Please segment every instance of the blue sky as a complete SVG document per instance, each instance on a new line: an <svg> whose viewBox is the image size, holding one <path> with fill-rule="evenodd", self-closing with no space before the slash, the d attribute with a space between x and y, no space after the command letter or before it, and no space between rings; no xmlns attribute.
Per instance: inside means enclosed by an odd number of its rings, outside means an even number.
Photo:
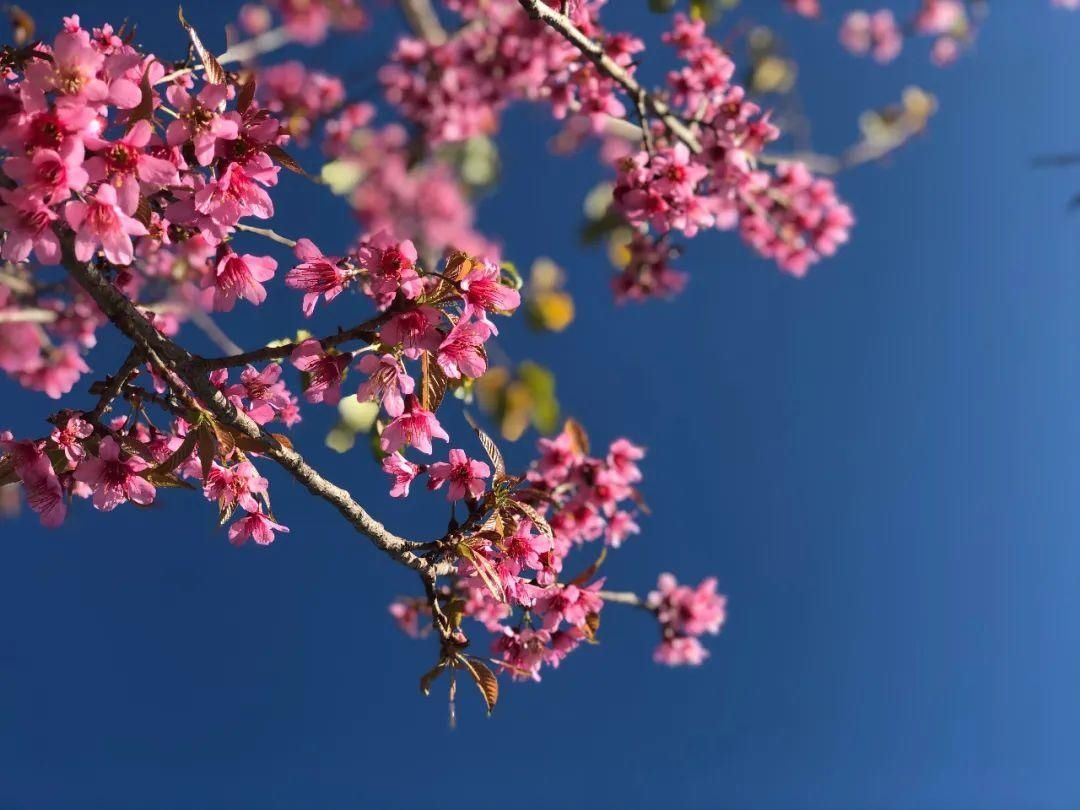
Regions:
<svg viewBox="0 0 1080 810"><path fill-rule="evenodd" d="M645 531L605 564L611 584L645 591L663 569L690 581L715 573L730 600L729 621L701 669L668 671L649 662L655 630L643 615L606 611L601 647L580 652L538 685L508 686L491 720L466 692L457 731L448 731L442 700L421 697L414 686L433 650L399 636L384 613L387 600L415 585L324 509L273 472L276 512L294 530L269 549L232 549L203 504L170 492L149 513L125 508L105 516L78 509L60 532L42 532L30 516L0 525L0 717L0 807L447 807L562 806L808 808L1073 807L1080 799L1075 753L1080 722L1080 591L1077 322L1080 222L1066 207L1080 185L1080 170L1033 171L1032 156L1080 147L1080 113L1069 78L1080 68L1080 19L1039 2L996 4L974 52L946 71L929 68L920 45L886 69L848 57L836 46L837 3L821 25L787 18L765 3L760 19L776 23L803 62L801 89L822 150L850 143L858 111L895 99L909 82L932 88L943 105L929 134L884 166L865 167L839 180L859 219L851 244L801 282L782 276L727 234L695 239L682 265L693 275L688 293L675 303L616 308L607 296L607 260L576 243L582 196L602 173L589 156L558 160L543 151L552 127L538 108L512 111L503 132L504 185L480 206L481 223L520 265L547 254L568 268L581 316L565 334L536 339L514 324L505 328L506 351L553 367L563 405L602 443L623 434L648 446ZM298 427L296 443L400 533L429 536L444 513L434 499L392 503L366 453L336 457L321 448L328 412ZM288 178L295 194L279 195L279 229L336 247L354 236L348 211ZM101 0L83 22L138 20L142 41L164 54L184 48L171 9L127 0ZM2 380L3 425L30 435L48 404ZM238 313L233 331L258 339L297 311L295 297L279 288L259 317ZM378 63L354 44L330 44L315 60L339 72ZM228 4L189 2L184 11L207 38L235 13ZM643 0L619 0L611 25L659 32ZM40 0L28 6L45 32L70 5ZM122 349L110 336L90 359L97 370L112 370ZM381 49L397 18L388 11L372 39ZM506 453L519 465L530 457L524 442Z"/></svg>

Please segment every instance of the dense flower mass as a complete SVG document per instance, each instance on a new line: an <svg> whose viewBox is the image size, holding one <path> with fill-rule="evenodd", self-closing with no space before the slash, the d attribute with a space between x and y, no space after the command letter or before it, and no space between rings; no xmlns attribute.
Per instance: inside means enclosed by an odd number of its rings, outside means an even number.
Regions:
<svg viewBox="0 0 1080 810"><path fill-rule="evenodd" d="M661 633L654 660L667 665L699 665L709 654L701 640L724 626L727 605L713 577L688 587L665 573L648 596L610 589L601 568L607 552L638 545L647 509L640 489L644 449L623 438L596 452L580 424L551 415L533 462L513 473L496 442L472 420L471 402L487 408L480 379L514 350L496 345L501 325L535 290L477 227L477 199L499 176L498 130L512 104L531 101L560 123L556 152L593 142L610 178L596 192L598 223L620 270L611 283L619 302L674 297L689 279L676 265L686 241L707 230L736 231L753 252L798 277L846 243L855 219L827 174L845 162L790 149L753 76L759 62L736 65L737 50L713 36L700 14L675 14L665 26L660 71L643 39L604 27L605 0L443 0L406 9L415 35L398 38L374 80L390 105L359 101L365 88L295 60L267 66L262 57L287 43L319 44L332 32L364 30L368 15L358 0L269 0L242 8L239 27L250 36L216 58L184 15L176 62L143 50L128 26L87 27L73 14L49 40L32 41L34 26L15 25L16 43L0 52L0 370L23 388L60 400L85 377L100 328L111 323L130 344L126 358L94 376L90 401L55 411L36 439L0 432L0 488L16 484L40 524L57 528L73 513L144 507L186 492L205 501L230 542L252 553L291 532L272 506L268 468L274 463L397 562L421 575L423 593L394 601L390 616L411 637L438 636L438 660L420 684L426 692L442 673L464 673L478 685L490 710L498 694L496 671L515 680L538 680L575 650L595 642L607 604L631 605L654 617ZM348 449L363 432L392 498L428 499L449 522L436 539L407 540L377 522L344 485L327 480L294 446L290 428L324 404L337 412ZM920 0L908 20L884 8L848 12L839 33L846 50L884 63L896 59L911 36L930 38L932 61L946 65L972 42L983 5L955 0ZM282 167L332 192L356 217L350 232L312 239L272 231ZM214 319L257 310L277 295L310 330L276 326L247 352ZM178 341L190 323L224 355L198 355ZM816 0L783 0L783 8L808 19L831 13ZM329 161L313 176L286 149L310 147ZM1058 7L1076 9L1078 0L1052 0ZM324 318L337 329L315 333Z"/></svg>

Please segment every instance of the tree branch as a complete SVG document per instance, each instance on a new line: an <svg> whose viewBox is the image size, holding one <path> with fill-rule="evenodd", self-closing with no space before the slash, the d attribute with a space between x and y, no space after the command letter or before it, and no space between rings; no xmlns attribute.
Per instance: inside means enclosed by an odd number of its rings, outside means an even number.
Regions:
<svg viewBox="0 0 1080 810"><path fill-rule="evenodd" d="M702 147L696 135L666 103L644 89L631 74L607 55L602 46L587 36L577 28L569 17L549 6L541 0L517 0L523 9L535 20L540 20L561 35L599 68L606 75L620 85L635 104L639 103L663 123L672 136L682 141L693 153L701 153Z"/></svg>
<svg viewBox="0 0 1080 810"><path fill-rule="evenodd" d="M452 562L432 563L411 550L418 544L393 534L361 507L346 490L325 479L294 450L282 444L236 407L205 378L204 371L192 354L160 333L139 311L136 306L102 275L95 266L76 261L71 250L71 239L62 237L64 265L74 280L85 290L114 325L138 347L157 356L195 395L218 421L262 443L268 456L287 471L313 495L333 505L343 517L378 548L402 564L414 570L436 576L451 573L455 568Z"/></svg>

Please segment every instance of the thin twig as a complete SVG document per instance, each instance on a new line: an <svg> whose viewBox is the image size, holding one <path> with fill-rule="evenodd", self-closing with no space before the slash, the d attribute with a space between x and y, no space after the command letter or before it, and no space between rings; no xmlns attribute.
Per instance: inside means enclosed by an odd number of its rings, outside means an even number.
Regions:
<svg viewBox="0 0 1080 810"><path fill-rule="evenodd" d="M400 0L399 4L407 23L417 36L429 44L437 46L444 44L447 40L447 32L442 25L430 0Z"/></svg>
<svg viewBox="0 0 1080 810"><path fill-rule="evenodd" d="M256 56L274 51L288 44L293 40L285 27L278 27L265 32L257 36L234 45L229 48L217 58L220 65L249 61ZM203 69L201 65L177 69L165 75L155 82L155 85L167 83L177 78Z"/></svg>
<svg viewBox="0 0 1080 810"><path fill-rule="evenodd" d="M248 232L261 235L287 247L295 248L297 241L281 235L271 229L237 223L235 226L237 230Z"/></svg>
<svg viewBox="0 0 1080 810"><path fill-rule="evenodd" d="M642 99L647 110L660 120L672 135L682 141L694 153L701 153L702 147L696 135L671 109L664 101L646 91L636 79L606 53L601 45L590 38L574 25L571 19L540 0L517 0L524 10L534 19L542 21L561 35L591 61L606 75L622 87L631 100Z"/></svg>

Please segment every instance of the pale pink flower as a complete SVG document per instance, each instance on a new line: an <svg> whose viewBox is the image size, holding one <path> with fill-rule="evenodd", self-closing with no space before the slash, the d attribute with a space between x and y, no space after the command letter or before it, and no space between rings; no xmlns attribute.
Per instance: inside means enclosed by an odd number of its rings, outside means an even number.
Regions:
<svg viewBox="0 0 1080 810"><path fill-rule="evenodd" d="M654 662L670 666L700 666L708 656L708 652L696 637L680 636L664 639L656 648L653 656Z"/></svg>

